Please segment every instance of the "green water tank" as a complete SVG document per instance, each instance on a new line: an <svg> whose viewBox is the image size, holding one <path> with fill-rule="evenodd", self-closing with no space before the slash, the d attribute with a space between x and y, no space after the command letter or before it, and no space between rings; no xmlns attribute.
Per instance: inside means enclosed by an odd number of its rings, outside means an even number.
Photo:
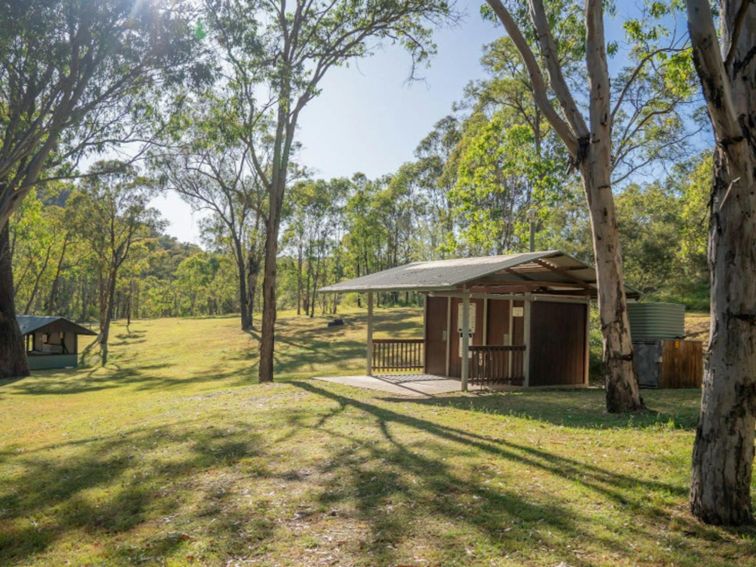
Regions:
<svg viewBox="0 0 756 567"><path fill-rule="evenodd" d="M672 339L685 337L684 324L685 306L677 303L631 303L627 305L632 338L633 342L644 341L651 341L659 339Z"/></svg>

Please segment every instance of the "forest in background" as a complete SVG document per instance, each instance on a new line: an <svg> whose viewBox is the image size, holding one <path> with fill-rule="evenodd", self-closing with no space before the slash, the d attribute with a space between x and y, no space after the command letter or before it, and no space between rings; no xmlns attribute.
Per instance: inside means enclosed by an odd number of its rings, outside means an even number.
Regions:
<svg viewBox="0 0 756 567"><path fill-rule="evenodd" d="M524 252L533 249L559 249L585 261L592 262L590 223L578 175L568 172L568 155L544 122L536 135L523 108L528 94L516 85L522 70L512 66L514 56L506 38L486 46L481 60L490 77L469 85L462 101L417 144L414 160L375 180L357 172L351 178L319 179L300 168L283 210L277 305L311 316L317 313L336 313L339 301L358 302L358 297L321 296L318 287L414 261L463 256ZM259 311L265 211L264 189L252 179L225 193L223 179L233 181L234 147L195 150L181 147L176 153L155 153L138 171L132 165L97 162L92 168L109 166L118 174L47 183L37 188L23 203L9 225L18 313L63 315L81 321L98 321L110 284L114 286L113 316L118 319L220 315L241 312L242 296L255 314ZM695 310L708 310L707 233L706 209L712 175L712 157L687 141L692 127L673 115L678 137L668 160L657 159L652 175L631 177L616 194L627 284L641 291L645 300L678 301ZM196 210L204 212L201 228L203 246L182 242L166 234L159 211L147 207L151 198L164 191L177 191ZM214 183L197 183L199 164L219 162ZM386 304L416 302L418 298L386 294L378 300ZM130 239L123 258L117 258L118 237Z"/></svg>

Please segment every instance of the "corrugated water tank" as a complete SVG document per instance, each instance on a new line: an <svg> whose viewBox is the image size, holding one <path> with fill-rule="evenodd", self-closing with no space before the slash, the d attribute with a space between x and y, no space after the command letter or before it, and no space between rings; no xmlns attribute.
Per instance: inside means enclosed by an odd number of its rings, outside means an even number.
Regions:
<svg viewBox="0 0 756 567"><path fill-rule="evenodd" d="M675 303L632 303L628 303L628 313L631 332L633 342L660 339L671 339L684 337L684 327L685 305Z"/></svg>

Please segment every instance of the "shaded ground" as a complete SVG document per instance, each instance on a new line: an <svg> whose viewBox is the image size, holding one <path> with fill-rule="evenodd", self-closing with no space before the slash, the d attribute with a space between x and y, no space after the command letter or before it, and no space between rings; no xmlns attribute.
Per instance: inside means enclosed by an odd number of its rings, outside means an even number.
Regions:
<svg viewBox="0 0 756 567"><path fill-rule="evenodd" d="M360 373L364 348L359 318L343 329L324 330L324 320L283 319L278 364L283 384L254 385L254 338L236 330L236 319L170 320L134 323L130 334L118 328L112 368L49 373L0 385L0 564L71 564L450 565L723 565L756 565L756 530L730 530L699 525L686 511L688 469L699 391L646 391L650 412L641 416L609 416L603 412L601 391L548 391L461 395L414 400L302 378L311 374ZM410 337L417 319L412 312L395 312L385 322Z"/></svg>

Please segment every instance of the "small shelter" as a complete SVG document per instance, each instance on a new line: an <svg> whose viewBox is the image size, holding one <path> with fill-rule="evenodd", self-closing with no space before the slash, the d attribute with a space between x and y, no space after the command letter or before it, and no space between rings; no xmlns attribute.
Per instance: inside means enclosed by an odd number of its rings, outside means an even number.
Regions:
<svg viewBox="0 0 756 567"><path fill-rule="evenodd" d="M30 370L53 369L71 367L76 367L78 363L78 335L87 335L94 336L98 333L62 317L52 316L41 316L19 315L17 319L20 330L25 339L27 359Z"/></svg>
<svg viewBox="0 0 756 567"><path fill-rule="evenodd" d="M324 287L319 291L328 293L359 292L367 294L367 373L418 373L459 378L463 392L469 385L562 386L578 386L588 384L589 354L589 302L598 295L595 268L557 250L508 255L477 257L412 263ZM424 329L422 339L373 339L373 305L375 292L414 291L424 295Z"/></svg>

